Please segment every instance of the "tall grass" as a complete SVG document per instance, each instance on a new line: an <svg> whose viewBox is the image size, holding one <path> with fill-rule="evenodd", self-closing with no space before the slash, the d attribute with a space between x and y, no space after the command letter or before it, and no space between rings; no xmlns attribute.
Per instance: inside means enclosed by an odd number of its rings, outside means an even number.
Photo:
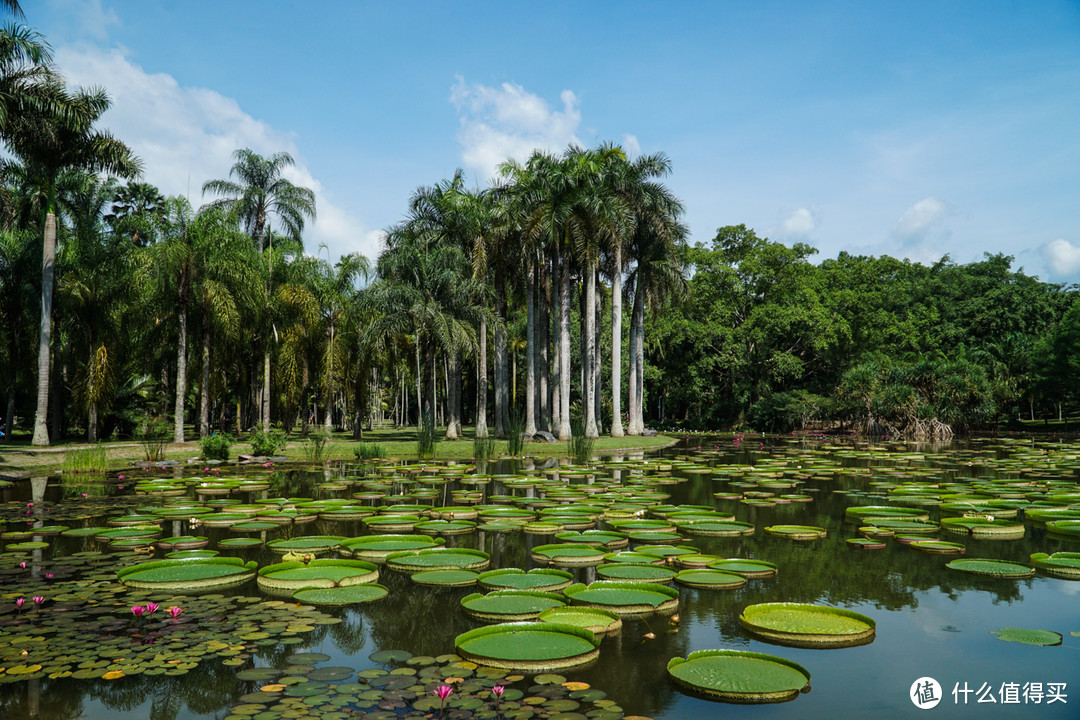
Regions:
<svg viewBox="0 0 1080 720"><path fill-rule="evenodd" d="M139 422L135 434L143 448L145 460L152 462L164 460L165 450L170 438L170 427L167 421L158 416L144 415Z"/></svg>
<svg viewBox="0 0 1080 720"><path fill-rule="evenodd" d="M434 420L430 414L425 415L420 429L417 435L417 454L420 459L429 459L434 457L438 438L435 429Z"/></svg>
<svg viewBox="0 0 1080 720"><path fill-rule="evenodd" d="M524 428L524 418L521 413L511 412L508 419L507 430L507 452L510 456L519 457L522 453L524 442L523 434Z"/></svg>
<svg viewBox="0 0 1080 720"><path fill-rule="evenodd" d="M581 465L586 464L592 455L596 439L585 436L581 425L578 421L572 424L572 434L567 444L568 453L573 457L576 464Z"/></svg>
<svg viewBox="0 0 1080 720"><path fill-rule="evenodd" d="M304 442L304 451L306 459L310 462L320 464L325 461L329 453L329 442L331 438L331 434L324 430L318 430L310 433L308 437Z"/></svg>
<svg viewBox="0 0 1080 720"><path fill-rule="evenodd" d="M104 474L108 467L106 446L94 446L86 448L68 451L65 455L62 467L64 473L95 474Z"/></svg>
<svg viewBox="0 0 1080 720"><path fill-rule="evenodd" d="M495 447L496 443L495 439L490 437L482 438L477 437L473 439L473 456L476 461L486 461L492 458L495 453Z"/></svg>
<svg viewBox="0 0 1080 720"><path fill-rule="evenodd" d="M361 443L352 450L357 461L362 461L386 458L388 454L385 447L377 443Z"/></svg>

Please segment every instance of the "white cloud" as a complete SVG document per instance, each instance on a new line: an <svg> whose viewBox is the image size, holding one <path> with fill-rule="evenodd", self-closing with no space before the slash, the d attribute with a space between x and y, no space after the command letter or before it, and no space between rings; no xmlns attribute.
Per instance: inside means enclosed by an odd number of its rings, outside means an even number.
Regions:
<svg viewBox="0 0 1080 720"><path fill-rule="evenodd" d="M203 203L202 184L210 179L227 177L233 163L232 152L245 147L265 155L286 150L298 163L285 174L291 182L311 188L316 193L317 220L305 230L305 246L314 255L322 242L327 245L332 260L345 253L359 251L375 261L379 244L356 217L327 198L327 193L307 169L291 136L245 113L235 100L207 88L181 87L170 74L149 74L129 60L121 49L79 48L64 47L55 52L56 63L71 85L79 86L107 85L113 104L100 123L129 145L144 162L145 181L155 184L166 195L186 195L196 207Z"/></svg>
<svg viewBox="0 0 1080 720"><path fill-rule="evenodd" d="M581 122L581 115L573 91L565 90L559 95L563 110L552 109L544 99L513 83L504 83L496 88L478 84L467 84L460 75L451 90L450 99L459 113L461 126L458 135L464 165L482 182L494 176L498 165L510 157L523 161L536 149L559 152L571 143L581 144L575 134Z"/></svg>
<svg viewBox="0 0 1080 720"><path fill-rule="evenodd" d="M1064 278L1074 276L1080 271L1080 245L1075 245L1064 239L1059 238L1049 243L1041 248L1041 255L1051 275L1057 278Z"/></svg>
<svg viewBox="0 0 1080 720"><path fill-rule="evenodd" d="M623 140L622 147L630 158L641 154L641 147L637 137L632 134L625 134Z"/></svg>
<svg viewBox="0 0 1080 720"><path fill-rule="evenodd" d="M801 241L807 239L817 226L815 215L809 208L799 208L782 221L778 230L778 235L784 239Z"/></svg>
<svg viewBox="0 0 1080 720"><path fill-rule="evenodd" d="M892 228L892 235L903 243L915 243L926 240L932 235L948 235L948 230L944 222L948 215L948 207L938 198L930 196L917 202L905 210Z"/></svg>
<svg viewBox="0 0 1080 720"><path fill-rule="evenodd" d="M58 15L67 19L80 38L102 41L107 39L110 27L120 25L120 20L114 9L103 9L101 0L51 0L50 4L54 6L59 11ZM27 8L28 15L32 9Z"/></svg>

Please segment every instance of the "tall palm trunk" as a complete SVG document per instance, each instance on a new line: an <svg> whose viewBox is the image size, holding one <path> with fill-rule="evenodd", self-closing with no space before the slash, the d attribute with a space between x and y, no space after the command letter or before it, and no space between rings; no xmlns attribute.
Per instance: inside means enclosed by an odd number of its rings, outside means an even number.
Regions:
<svg viewBox="0 0 1080 720"><path fill-rule="evenodd" d="M186 391L187 358L186 354L187 334L187 288L182 285L178 305L178 316L179 332L178 337L176 391L174 410L174 443L185 443L184 430L184 402Z"/></svg>
<svg viewBox="0 0 1080 720"><path fill-rule="evenodd" d="M550 431L552 427L549 350L550 344L550 325L551 277L548 264L541 253L540 269L541 277L537 302L538 346L539 351L537 376L538 380L539 412L538 424L540 429Z"/></svg>
<svg viewBox="0 0 1080 720"><path fill-rule="evenodd" d="M417 409L418 416L417 421L417 429L421 430L423 425L424 405L422 395L422 385L424 373L421 364L421 359L420 336L417 332L415 345L416 365L416 387Z"/></svg>
<svg viewBox="0 0 1080 720"><path fill-rule="evenodd" d="M46 214L42 266L41 313L39 337L37 403L32 444L36 446L46 446L50 444L47 420L49 405L49 385L53 290L56 248L56 217L52 210L50 201L50 211Z"/></svg>
<svg viewBox="0 0 1080 720"><path fill-rule="evenodd" d="M525 424L524 433L530 438L537 433L536 415L537 371L538 343L539 339L536 320L536 308L535 257L531 257L527 273L526 293L527 297L527 333L528 339L527 356Z"/></svg>
<svg viewBox="0 0 1080 720"><path fill-rule="evenodd" d="M487 412L487 322L481 319L479 329L479 349L477 377L478 382L477 393L477 404L475 430L475 437L480 438L488 437Z"/></svg>
<svg viewBox="0 0 1080 720"><path fill-rule="evenodd" d="M643 369L643 312L642 283L639 271L631 320L630 343L630 366L629 419L627 434L632 435L641 435L644 429L643 413L639 391L641 384L640 375Z"/></svg>
<svg viewBox="0 0 1080 720"><path fill-rule="evenodd" d="M625 434L622 423L621 410L621 343L622 321L622 250L621 243L616 241L612 280L612 301L611 324L612 329L611 348L611 390L612 418L610 432L611 437L623 437Z"/></svg>
<svg viewBox="0 0 1080 720"><path fill-rule="evenodd" d="M597 429L596 412L595 372L597 367L596 314L596 268L592 258L587 258L585 269L585 285L583 342L585 358L584 376L585 380L582 394L585 419L584 433L586 437L597 438L599 434Z"/></svg>
<svg viewBox="0 0 1080 720"><path fill-rule="evenodd" d="M459 349L455 348L450 354L448 361L449 369L444 368L446 375L446 391L447 425L445 437L449 440L454 440L461 436L461 427L460 418L461 414L460 391L460 362L461 354Z"/></svg>
<svg viewBox="0 0 1080 720"><path fill-rule="evenodd" d="M570 298L571 291L569 265L564 262L561 271L559 296L560 330L559 344L560 384L560 416L558 430L558 436L560 440L569 440L572 436L569 411L570 399Z"/></svg>
<svg viewBox="0 0 1080 720"><path fill-rule="evenodd" d="M263 384L261 406L261 421L263 433L269 432L270 420L270 350L268 341L264 349L263 358Z"/></svg>
<svg viewBox="0 0 1080 720"><path fill-rule="evenodd" d="M550 431L557 432L561 422L561 350L559 342L554 342L551 366L551 381L550 385L551 395L550 405L552 412ZM551 260L553 292L548 296L547 300L549 307L555 310L550 314L556 324L560 322L561 317L559 306L562 266L557 245L552 250ZM558 336L557 332L552 334Z"/></svg>
<svg viewBox="0 0 1080 720"><path fill-rule="evenodd" d="M503 290L500 284L498 303L498 315L499 321L495 327L494 339L495 343L495 434L500 437L505 436L507 429L509 395L508 390L509 381L507 369L507 338L505 326L506 306Z"/></svg>
<svg viewBox="0 0 1080 720"><path fill-rule="evenodd" d="M602 338L603 296L601 292L597 292L595 308L595 341L596 355L593 367L595 413L598 433L603 433L602 390L602 377L603 353ZM597 286L600 287L599 268L597 268Z"/></svg>
<svg viewBox="0 0 1080 720"><path fill-rule="evenodd" d="M209 321L204 316L204 325L202 335L202 374L200 394L200 416L199 429L200 437L205 437L210 434L209 425L209 382L210 344Z"/></svg>

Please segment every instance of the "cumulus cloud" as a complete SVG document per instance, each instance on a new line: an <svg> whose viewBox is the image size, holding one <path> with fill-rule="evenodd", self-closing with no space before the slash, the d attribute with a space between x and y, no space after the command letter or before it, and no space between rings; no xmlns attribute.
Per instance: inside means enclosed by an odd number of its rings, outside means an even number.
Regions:
<svg viewBox="0 0 1080 720"><path fill-rule="evenodd" d="M67 19L71 26L69 30L77 32L79 38L103 41L108 37L110 27L120 25L120 20L114 9L103 9L101 0L51 0L50 4L56 7L61 11L58 15ZM30 9L26 9L29 16Z"/></svg>
<svg viewBox="0 0 1080 720"><path fill-rule="evenodd" d="M814 212L807 208L799 208L781 222L776 234L784 239L800 241L805 240L815 229L817 224Z"/></svg>
<svg viewBox="0 0 1080 720"><path fill-rule="evenodd" d="M1059 279L1073 277L1080 273L1080 245L1076 245L1064 239L1059 238L1049 243L1041 248L1042 259L1051 275Z"/></svg>
<svg viewBox="0 0 1080 720"><path fill-rule="evenodd" d="M186 195L196 207L202 204L201 184L210 179L227 177L233 163L232 152L247 147L263 155L285 150L298 162L285 175L292 182L312 189L316 195L318 219L305 230L305 245L313 255L321 243L327 245L333 262L342 254L357 251L375 261L379 241L352 213L335 204L305 165L292 136L246 114L235 100L205 88L183 87L170 75L146 73L120 50L86 47L57 49L55 61L71 85L82 86L100 85L106 79L113 104L100 123L129 145L144 162L145 181L155 184L166 195Z"/></svg>
<svg viewBox="0 0 1080 720"><path fill-rule="evenodd" d="M559 152L571 143L581 144L575 134L582 120L577 99L572 91L566 89L560 94L561 110L552 108L546 100L513 83L504 83L497 87L466 83L459 75L451 90L450 100L458 111L460 119L458 140L462 147L462 162L482 181L494 176L498 165L510 157L523 162L536 149Z"/></svg>
<svg viewBox="0 0 1080 720"><path fill-rule="evenodd" d="M632 134L624 134L622 146L629 157L634 157L641 154L641 147L637 137Z"/></svg>
<svg viewBox="0 0 1080 720"><path fill-rule="evenodd" d="M910 244L924 241L933 236L949 234L945 221L948 216L948 208L944 202L932 195L919 201L907 208L893 226L892 235L903 243Z"/></svg>

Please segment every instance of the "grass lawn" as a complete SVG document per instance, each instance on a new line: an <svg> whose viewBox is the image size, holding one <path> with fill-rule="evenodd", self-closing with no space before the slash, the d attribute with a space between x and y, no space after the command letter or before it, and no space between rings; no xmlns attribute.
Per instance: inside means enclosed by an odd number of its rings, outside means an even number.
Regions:
<svg viewBox="0 0 1080 720"><path fill-rule="evenodd" d="M16 434L10 443L0 444L0 478L25 477L48 474L63 468L65 461L73 452L95 447L78 441L69 441L44 448L30 446L30 435ZM417 457L415 428L387 428L364 432L363 440L356 441L347 433L335 433L326 449L328 459L354 460L361 444L377 444L385 456L392 459L409 460ZM672 436L658 435L653 437L634 437L614 438L603 436L595 441L594 454L606 455L629 450L646 450L664 447L676 441ZM101 442L96 449L104 448L108 468L113 470L129 467L145 458L143 446L136 440ZM463 438L453 441L441 440L436 444L434 460L472 460L475 455L473 440L474 427L465 427ZM566 442L550 443L525 443L523 454L535 457L563 456L569 454ZM202 456L198 442L192 441L182 444L168 444L165 448L165 459L184 461ZM303 461L310 457L311 444L298 435L292 435L282 453L292 460ZM245 441L236 441L229 452L232 458L242 453L250 453L252 447ZM506 454L506 440L496 440L492 460ZM190 428L186 436L193 437L197 434Z"/></svg>

